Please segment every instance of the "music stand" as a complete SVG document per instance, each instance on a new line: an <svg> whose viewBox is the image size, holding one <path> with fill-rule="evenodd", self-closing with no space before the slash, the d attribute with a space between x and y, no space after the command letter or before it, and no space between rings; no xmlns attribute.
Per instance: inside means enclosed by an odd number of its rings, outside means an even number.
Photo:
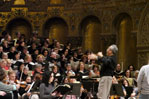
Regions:
<svg viewBox="0 0 149 99"><path fill-rule="evenodd" d="M82 83L85 90L86 89L88 93L91 93L95 99L96 99L97 95L95 94L98 92L98 88L99 82L95 81L95 79L85 79L81 81L83 82Z"/></svg>
<svg viewBox="0 0 149 99"><path fill-rule="evenodd" d="M68 93L72 90L72 86L68 85L69 84L66 84L62 85L58 85L53 91L52 89L52 93L56 92L60 92L63 96L64 95Z"/></svg>
<svg viewBox="0 0 149 99"><path fill-rule="evenodd" d="M133 87L129 86L127 87L125 87L125 89L127 93L126 97L130 97L132 92L133 92Z"/></svg>
<svg viewBox="0 0 149 99"><path fill-rule="evenodd" d="M81 83L66 83L69 84L72 88L72 90L66 94L66 96L69 95L75 95L76 97L80 97L80 95Z"/></svg>
<svg viewBox="0 0 149 99"><path fill-rule="evenodd" d="M124 96L123 89L122 90L122 85L120 84L112 84L110 92L110 95L113 95Z"/></svg>
<svg viewBox="0 0 149 99"><path fill-rule="evenodd" d="M86 89L89 93L91 90L94 94L96 92L97 93L98 92L98 88L99 82L94 81L94 79L89 79L87 80L82 80L82 82L84 89Z"/></svg>

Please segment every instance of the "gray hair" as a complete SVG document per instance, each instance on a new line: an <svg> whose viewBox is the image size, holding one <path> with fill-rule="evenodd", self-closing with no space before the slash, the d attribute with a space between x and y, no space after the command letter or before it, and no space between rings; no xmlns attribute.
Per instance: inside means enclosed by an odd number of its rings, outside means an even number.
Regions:
<svg viewBox="0 0 149 99"><path fill-rule="evenodd" d="M41 64L37 64L36 63L35 68L42 67L42 65Z"/></svg>
<svg viewBox="0 0 149 99"><path fill-rule="evenodd" d="M118 49L117 45L113 44L109 46L109 49L112 50L113 54L117 54L115 53L119 50Z"/></svg>

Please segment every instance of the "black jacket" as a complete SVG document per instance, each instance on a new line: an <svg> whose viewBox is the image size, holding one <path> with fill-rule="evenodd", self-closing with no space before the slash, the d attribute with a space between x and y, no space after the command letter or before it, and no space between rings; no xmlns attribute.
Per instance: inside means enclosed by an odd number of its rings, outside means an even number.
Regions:
<svg viewBox="0 0 149 99"><path fill-rule="evenodd" d="M115 68L116 68L116 63L117 65L116 60L116 56L112 55L114 56L105 56L101 58L98 58L99 62L100 60L101 65L101 69L100 73L101 77L104 76L113 76Z"/></svg>

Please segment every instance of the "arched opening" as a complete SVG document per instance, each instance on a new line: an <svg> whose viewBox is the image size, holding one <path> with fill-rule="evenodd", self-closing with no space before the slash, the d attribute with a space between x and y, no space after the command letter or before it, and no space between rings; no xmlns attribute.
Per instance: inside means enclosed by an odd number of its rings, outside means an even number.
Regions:
<svg viewBox="0 0 149 99"><path fill-rule="evenodd" d="M15 0L14 3L14 5L25 5L25 1L23 0Z"/></svg>
<svg viewBox="0 0 149 99"><path fill-rule="evenodd" d="M20 32L20 33L25 35L26 38L29 38L31 33L32 33L32 29L31 25L28 21L23 18L18 18L11 20L7 25L6 30L11 34L12 38L15 38L16 34L15 36L16 32Z"/></svg>
<svg viewBox="0 0 149 99"><path fill-rule="evenodd" d="M50 4L61 4L62 2L62 0L50 0Z"/></svg>
<svg viewBox="0 0 149 99"><path fill-rule="evenodd" d="M98 37L100 37L101 29L101 23L99 19L97 18L99 17L93 16L89 16L85 18L84 18L81 23L80 26L80 34L82 37L82 46L84 50L90 50L94 52L99 52L97 51L101 50L100 38Z"/></svg>
<svg viewBox="0 0 149 99"><path fill-rule="evenodd" d="M137 64L137 55L136 42L136 38L132 33L132 29L133 25L132 24L132 20L130 16L128 14L124 13L123 14L119 14L115 19L113 23L115 32L117 33L117 42L119 50L118 53L118 61L123 67L123 69L126 69L129 65L133 65L136 66Z"/></svg>
<svg viewBox="0 0 149 99"><path fill-rule="evenodd" d="M55 18L49 18L51 19L47 20L45 24L44 23L43 32L45 34L42 34L46 37L49 37L50 41L53 39L55 39L59 41L61 43L66 43L67 39L68 32L68 28L67 24L63 19L58 17L53 17Z"/></svg>

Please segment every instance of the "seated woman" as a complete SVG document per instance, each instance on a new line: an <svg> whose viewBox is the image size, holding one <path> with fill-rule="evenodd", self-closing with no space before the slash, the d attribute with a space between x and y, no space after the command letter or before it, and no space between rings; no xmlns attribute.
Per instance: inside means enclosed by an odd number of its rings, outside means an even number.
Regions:
<svg viewBox="0 0 149 99"><path fill-rule="evenodd" d="M28 91L31 85L31 78L32 77L28 76L25 81L22 81L20 86L19 93L21 96Z"/></svg>
<svg viewBox="0 0 149 99"><path fill-rule="evenodd" d="M40 89L39 87L40 93L40 99L53 99L58 97L59 96L61 95L58 93L56 93L52 94L52 90L54 90L54 81L53 83L54 78L53 73L48 72L50 71L46 71L43 73L42 82L40 85Z"/></svg>
<svg viewBox="0 0 149 99"><path fill-rule="evenodd" d="M131 74L130 70L126 70L125 73L125 74L124 78L129 82L129 86L134 86L134 81L133 80L135 79L131 78Z"/></svg>
<svg viewBox="0 0 149 99"><path fill-rule="evenodd" d="M131 95L133 91L133 87L131 86L130 85L128 80L124 78L123 80L122 78L122 82L123 90L125 90L124 95L125 95L125 99L128 99Z"/></svg>
<svg viewBox="0 0 149 99"><path fill-rule="evenodd" d="M32 84L31 82L31 78L29 75L26 80L27 85L24 89L24 94L22 96L23 99L29 99L27 98L32 99L39 99L39 94L40 94L39 92L39 88L41 81L42 78L41 75L42 74L36 73L33 79ZM23 90L22 91L23 93Z"/></svg>
<svg viewBox="0 0 149 99"><path fill-rule="evenodd" d="M33 72L32 71L33 78L37 73L42 74L42 65L40 64L36 64Z"/></svg>
<svg viewBox="0 0 149 99"><path fill-rule="evenodd" d="M77 72L77 76L82 75L80 76L87 75L88 75L88 71L86 71L85 66L86 65L82 62L80 62L78 68Z"/></svg>
<svg viewBox="0 0 149 99"><path fill-rule="evenodd" d="M97 65L93 65L93 69L89 71L91 72L89 73L91 77L95 77L100 76L99 66Z"/></svg>
<svg viewBox="0 0 149 99"><path fill-rule="evenodd" d="M16 90L19 89L20 86L19 85L7 85L7 84L5 84L6 83L6 75L3 69L0 69L0 91L3 91L3 94L2 95L0 95L0 99L12 99L13 94L12 91L15 91ZM4 93L4 92L6 92ZM5 93L7 93L5 94Z"/></svg>
<svg viewBox="0 0 149 99"><path fill-rule="evenodd" d="M23 62L19 62L21 63L18 63L18 69L16 75L16 76L18 80L23 80L21 79L22 77L21 76L25 67Z"/></svg>
<svg viewBox="0 0 149 99"><path fill-rule="evenodd" d="M67 74L70 73L73 75L75 75L75 73L72 69L71 64L67 64L65 73L66 73L67 76L69 76Z"/></svg>

